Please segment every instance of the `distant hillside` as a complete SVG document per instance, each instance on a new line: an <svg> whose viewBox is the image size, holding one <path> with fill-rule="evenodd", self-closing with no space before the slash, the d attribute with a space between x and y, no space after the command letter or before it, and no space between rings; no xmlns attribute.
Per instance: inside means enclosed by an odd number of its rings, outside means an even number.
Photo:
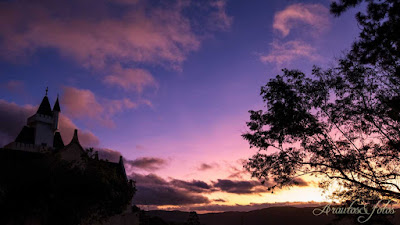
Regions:
<svg viewBox="0 0 400 225"><path fill-rule="evenodd" d="M327 225L334 221L337 217L331 215L327 216L326 215L316 216L312 214L314 207L302 208L290 207L284 206L286 207L274 207L257 210L246 212L233 212L215 213L199 214L201 224L208 225L301 225L305 224L320 225ZM147 212L148 215L159 217L166 221L170 222L181 223L187 220L189 214L188 212L174 211L163 211L157 210ZM394 216L385 216L389 218L393 225L400 225L400 208ZM342 221L332 224L362 224L360 223L355 223L347 221ZM378 221L384 221L377 215L371 217ZM365 224L381 224L371 220L370 223L364 223ZM346 218L351 219L347 215Z"/></svg>

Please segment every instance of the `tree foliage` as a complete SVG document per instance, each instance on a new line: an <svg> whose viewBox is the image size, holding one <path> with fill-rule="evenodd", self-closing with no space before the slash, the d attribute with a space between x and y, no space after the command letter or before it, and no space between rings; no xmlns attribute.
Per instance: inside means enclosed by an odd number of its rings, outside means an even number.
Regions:
<svg viewBox="0 0 400 225"><path fill-rule="evenodd" d="M248 160L246 167L252 174L263 182L275 181L271 189L294 185L296 177L307 175L323 177L320 186L326 189L334 184L341 188L334 192L333 196L342 200L362 196L373 198L387 197L400 199L400 187L399 183L400 173L400 111L399 38L400 13L399 2L394 0L380 1L367 0L367 13L357 13L356 17L361 29L360 36L346 56L339 60L337 66L326 70L314 66L311 76L307 76L300 71L283 69L283 75L278 75L261 88L261 95L266 105L266 110L250 110L250 120L247 124L249 131L242 136L249 142L250 146L258 149L258 153ZM349 8L360 4L362 0L343 0L338 3L332 3L331 12L338 16Z"/></svg>
<svg viewBox="0 0 400 225"><path fill-rule="evenodd" d="M184 224L187 225L200 225L200 221L198 216L196 212L194 211L192 211L189 213L189 217L186 223Z"/></svg>

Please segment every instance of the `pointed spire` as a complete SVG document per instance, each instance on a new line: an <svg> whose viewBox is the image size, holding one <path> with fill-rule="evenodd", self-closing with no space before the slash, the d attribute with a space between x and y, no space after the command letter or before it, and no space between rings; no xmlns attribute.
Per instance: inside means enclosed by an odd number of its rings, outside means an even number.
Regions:
<svg viewBox="0 0 400 225"><path fill-rule="evenodd" d="M79 143L78 135L78 131L76 128L74 131L74 135L71 141L71 143L76 142L74 143Z"/></svg>
<svg viewBox="0 0 400 225"><path fill-rule="evenodd" d="M52 112L48 97L46 96L45 95L37 111L37 114L48 115L48 116L52 116Z"/></svg>
<svg viewBox="0 0 400 225"><path fill-rule="evenodd" d="M60 133L61 132L55 132L55 133L53 141L53 146L55 149L59 149L64 147L65 146L61 136Z"/></svg>
<svg viewBox="0 0 400 225"><path fill-rule="evenodd" d="M48 95L48 87L46 87L45 97L46 96Z"/></svg>
<svg viewBox="0 0 400 225"><path fill-rule="evenodd" d="M58 97L59 98L57 94L57 98L56 101L54 105L53 110L54 111L60 112L61 111L60 108L59 101Z"/></svg>

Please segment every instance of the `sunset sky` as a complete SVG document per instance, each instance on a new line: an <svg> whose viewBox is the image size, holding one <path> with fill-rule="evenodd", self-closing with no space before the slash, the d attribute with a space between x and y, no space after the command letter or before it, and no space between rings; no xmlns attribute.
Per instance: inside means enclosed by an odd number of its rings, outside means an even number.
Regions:
<svg viewBox="0 0 400 225"><path fill-rule="evenodd" d="M0 122L0 146L13 140L29 116L33 114L48 88L50 101L53 105L59 93L62 113L60 128L65 144L70 141L74 128L78 127L80 141L85 146L100 149L102 157L117 161L119 153L124 156L128 175L137 181L138 191L134 200L135 204L166 208L206 211L245 210L266 206L275 202L293 202L324 201L314 180L306 179L299 187L270 193L247 173L243 171L242 162L256 152L240 137L245 131L250 109L261 109L264 105L259 95L260 87L284 68L297 68L309 74L314 64L326 68L335 64L335 59L342 56L356 38L359 32L352 9L337 19L328 13L330 0L313 1L275 0L240 1L234 0L191 1L101 0L20 1L6 0L0 2Z"/></svg>

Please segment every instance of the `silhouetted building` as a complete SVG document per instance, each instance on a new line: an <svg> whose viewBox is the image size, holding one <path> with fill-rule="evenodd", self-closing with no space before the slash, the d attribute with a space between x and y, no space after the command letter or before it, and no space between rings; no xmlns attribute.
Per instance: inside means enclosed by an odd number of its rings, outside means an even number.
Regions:
<svg viewBox="0 0 400 225"><path fill-rule="evenodd" d="M55 153L60 155L61 159L68 161L74 161L80 165L82 162L82 155L87 153L80 143L78 137L78 130L75 129L73 137L69 144L65 145L59 131L59 119L61 111L58 96L52 110L51 108L49 100L47 96L48 89L46 89L46 93L36 113L27 119L27 125L24 126L14 141L8 144L2 149L3 153L11 154L16 157L22 157L29 158L41 153ZM128 182L122 156L120 158L118 162L112 162L101 160L98 157L97 151L94 155L94 160L98 160L112 168L117 169L127 182Z"/></svg>
<svg viewBox="0 0 400 225"><path fill-rule="evenodd" d="M27 119L27 125L23 127L18 135L15 140L4 147L6 149L20 150L25 151L36 152L40 152L52 150L59 149L64 147L64 143L60 134L58 130L59 122L60 107L58 98L58 96L52 111L47 94L47 89L46 94L43 99L36 113Z"/></svg>

